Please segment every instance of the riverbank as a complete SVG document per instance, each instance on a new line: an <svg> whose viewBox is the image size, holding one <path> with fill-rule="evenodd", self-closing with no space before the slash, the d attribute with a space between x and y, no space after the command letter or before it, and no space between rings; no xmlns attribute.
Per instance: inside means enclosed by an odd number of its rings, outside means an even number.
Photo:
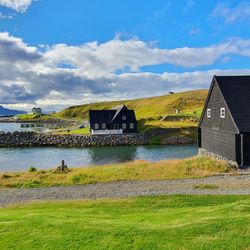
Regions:
<svg viewBox="0 0 250 250"><path fill-rule="evenodd" d="M0 132L0 147L16 147L39 146L49 146L72 147L80 147L103 146L118 146L160 144L169 145L188 144L192 144L196 142L196 127L189 127L187 128L159 129L147 131L145 133L116 135L89 135L67 134L46 133L26 132Z"/></svg>
<svg viewBox="0 0 250 250"><path fill-rule="evenodd" d="M238 170L228 165L226 162L218 161L208 157L200 157L198 156L193 158L182 160L167 160L156 162L140 161L118 164L112 164L101 166L92 166L88 168L69 168L69 171L61 173L54 170L57 169L49 170L44 170L30 169L30 171L11 173L4 173L0 174L0 187L27 188L55 186L64 186L90 184L118 181L139 180L154 180L175 179L194 178L211 176L222 173L237 173Z"/></svg>

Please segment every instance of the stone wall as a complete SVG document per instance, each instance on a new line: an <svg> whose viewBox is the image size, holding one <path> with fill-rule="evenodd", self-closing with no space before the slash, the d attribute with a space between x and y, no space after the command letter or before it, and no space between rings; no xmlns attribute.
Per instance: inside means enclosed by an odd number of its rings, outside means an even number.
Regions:
<svg viewBox="0 0 250 250"><path fill-rule="evenodd" d="M98 135L84 136L76 135L55 135L46 133L24 132L14 132L10 133L10 132L5 133L0 131L0 147L13 147L36 146L50 146L73 147L77 147L100 146L108 146L131 145L145 145L149 143L145 136L141 135Z"/></svg>
<svg viewBox="0 0 250 250"><path fill-rule="evenodd" d="M199 155L202 155L212 157L218 160L222 160L228 162L228 164L232 165L233 166L239 167L238 163L235 161L230 160L220 155L207 150L202 148L199 148Z"/></svg>
<svg viewBox="0 0 250 250"><path fill-rule="evenodd" d="M155 129L147 132L143 134L134 134L112 135L62 135L47 133L25 132L0 132L0 147L12 147L35 146L50 146L73 147L80 147L103 146L108 146L131 145L147 145L151 143L152 138L158 137L162 137L160 144L190 144L195 143L195 140L187 137L179 136L174 135L169 137L168 135L175 134L182 129ZM164 138L165 135L168 138Z"/></svg>

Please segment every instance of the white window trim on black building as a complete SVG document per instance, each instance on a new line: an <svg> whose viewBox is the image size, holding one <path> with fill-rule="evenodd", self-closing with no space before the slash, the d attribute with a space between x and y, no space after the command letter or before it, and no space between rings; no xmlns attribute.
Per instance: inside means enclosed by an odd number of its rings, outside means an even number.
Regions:
<svg viewBox="0 0 250 250"><path fill-rule="evenodd" d="M126 129L127 128L127 124L126 123L122 123L122 129Z"/></svg>
<svg viewBox="0 0 250 250"><path fill-rule="evenodd" d="M220 118L225 118L225 108L220 108Z"/></svg>
<svg viewBox="0 0 250 250"><path fill-rule="evenodd" d="M102 123L102 129L106 129L106 124L104 123Z"/></svg>
<svg viewBox="0 0 250 250"><path fill-rule="evenodd" d="M134 129L134 123L130 123L130 129Z"/></svg>
<svg viewBox="0 0 250 250"><path fill-rule="evenodd" d="M95 129L99 129L99 124L97 123L95 123L94 127Z"/></svg>
<svg viewBox="0 0 250 250"><path fill-rule="evenodd" d="M207 109L207 117L210 118L211 118L211 109Z"/></svg>
<svg viewBox="0 0 250 250"><path fill-rule="evenodd" d="M126 120L126 116L122 116L122 120Z"/></svg>

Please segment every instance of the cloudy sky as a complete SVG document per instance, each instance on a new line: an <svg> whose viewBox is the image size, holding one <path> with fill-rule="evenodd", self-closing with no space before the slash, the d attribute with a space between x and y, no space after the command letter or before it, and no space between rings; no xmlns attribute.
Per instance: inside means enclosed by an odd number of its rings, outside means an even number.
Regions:
<svg viewBox="0 0 250 250"><path fill-rule="evenodd" d="M215 0L125 0L119 1L113 0L0 0L0 105L11 108L19 108L28 110L35 105L48 110L59 110L67 106L98 101L128 99L165 94L169 91L178 91L208 88L213 75L244 74L250 74L250 1L230 0L221 1Z"/></svg>

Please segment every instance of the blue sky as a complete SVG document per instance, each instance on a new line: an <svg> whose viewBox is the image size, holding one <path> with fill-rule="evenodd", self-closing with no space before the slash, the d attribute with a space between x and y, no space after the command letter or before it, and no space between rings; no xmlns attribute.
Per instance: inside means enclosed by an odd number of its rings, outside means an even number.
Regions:
<svg viewBox="0 0 250 250"><path fill-rule="evenodd" d="M250 1L178 0L173 1L161 0L125 0L121 1L113 0L0 0L0 62L3 71L0 75L0 104L11 107L29 109L36 104L47 109L60 109L70 105L105 100L128 99L132 98L164 94L171 90L178 91L208 87L213 74L250 74Z"/></svg>

